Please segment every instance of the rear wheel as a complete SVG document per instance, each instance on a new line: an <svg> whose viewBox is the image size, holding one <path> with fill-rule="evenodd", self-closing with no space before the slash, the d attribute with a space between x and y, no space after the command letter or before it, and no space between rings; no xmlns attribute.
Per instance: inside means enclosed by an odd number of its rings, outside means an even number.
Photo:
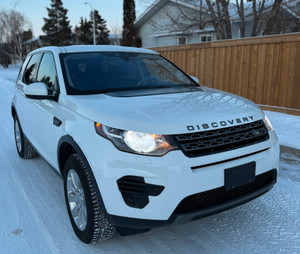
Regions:
<svg viewBox="0 0 300 254"><path fill-rule="evenodd" d="M104 211L100 203L100 199L96 191L95 181L93 175L85 164L81 157L77 154L73 154L67 160L64 170L64 189L67 208L70 220L75 233L80 240L86 243L95 243L100 240L101 241L111 238L116 232L115 226L109 222Z"/></svg>
<svg viewBox="0 0 300 254"><path fill-rule="evenodd" d="M19 121L17 117L15 117L14 120L14 132L15 140L17 151L20 157L24 159L30 159L36 157L38 155L36 151L27 138L25 137L20 125Z"/></svg>

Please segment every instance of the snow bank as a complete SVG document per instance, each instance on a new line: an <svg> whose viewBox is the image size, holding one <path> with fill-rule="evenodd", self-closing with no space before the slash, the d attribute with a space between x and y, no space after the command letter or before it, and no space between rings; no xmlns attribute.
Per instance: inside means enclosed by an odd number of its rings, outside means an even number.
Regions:
<svg viewBox="0 0 300 254"><path fill-rule="evenodd" d="M265 113L269 119L275 131L278 136L280 144L283 145L293 147L299 149L300 149L300 116L296 116L287 114L268 111L265 111Z"/></svg>

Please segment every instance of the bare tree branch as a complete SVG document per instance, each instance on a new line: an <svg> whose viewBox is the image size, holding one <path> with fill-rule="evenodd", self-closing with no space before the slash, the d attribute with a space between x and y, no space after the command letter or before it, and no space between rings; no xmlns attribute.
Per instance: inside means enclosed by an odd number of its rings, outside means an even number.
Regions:
<svg viewBox="0 0 300 254"><path fill-rule="evenodd" d="M271 30L273 29L276 17L282 4L283 0L275 0L274 5L273 5L271 10L266 20L265 26L264 29L264 34L271 34Z"/></svg>
<svg viewBox="0 0 300 254"><path fill-rule="evenodd" d="M12 52L6 53L16 59L23 60L23 53L24 33L27 27L29 30L30 24L27 20L23 14L15 10L11 10L7 11L4 10L0 11L0 43L4 43L8 44L11 51Z"/></svg>
<svg viewBox="0 0 300 254"><path fill-rule="evenodd" d="M239 15L241 23L240 32L241 32L240 34L243 39L245 36L245 18L244 5L244 1L242 0L236 0L236 3L237 11Z"/></svg>
<svg viewBox="0 0 300 254"><path fill-rule="evenodd" d="M218 0L214 1L210 0L206 0L207 6L211 15L211 21L214 27L218 39L230 39L232 38L231 29L231 20L228 9L230 1L228 0Z"/></svg>
<svg viewBox="0 0 300 254"><path fill-rule="evenodd" d="M263 16L265 12L265 0L263 0L259 1L258 6L257 8L257 4L256 0L253 0L252 3L252 11L253 19L252 17L253 24L252 33L251 31L251 36L257 36L261 30L264 22L264 20Z"/></svg>

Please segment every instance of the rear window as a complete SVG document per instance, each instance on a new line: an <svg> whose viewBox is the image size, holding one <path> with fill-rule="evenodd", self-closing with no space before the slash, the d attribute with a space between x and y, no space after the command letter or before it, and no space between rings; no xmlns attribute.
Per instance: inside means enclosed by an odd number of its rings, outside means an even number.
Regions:
<svg viewBox="0 0 300 254"><path fill-rule="evenodd" d="M198 86L191 78L174 65L159 55L138 53L116 52L89 52L87 53L75 53L61 54L61 60L66 87L68 94L91 94L95 93L119 91L162 88L175 87Z"/></svg>

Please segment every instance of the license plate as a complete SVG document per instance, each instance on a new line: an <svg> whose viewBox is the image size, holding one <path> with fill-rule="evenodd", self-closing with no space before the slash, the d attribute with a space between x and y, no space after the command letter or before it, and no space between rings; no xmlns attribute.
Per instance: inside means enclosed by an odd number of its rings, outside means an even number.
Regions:
<svg viewBox="0 0 300 254"><path fill-rule="evenodd" d="M234 167L225 169L224 171L225 177L225 182L224 186L226 191L239 187L243 185L251 183L255 181L255 174L256 162L251 162L249 163Z"/></svg>

